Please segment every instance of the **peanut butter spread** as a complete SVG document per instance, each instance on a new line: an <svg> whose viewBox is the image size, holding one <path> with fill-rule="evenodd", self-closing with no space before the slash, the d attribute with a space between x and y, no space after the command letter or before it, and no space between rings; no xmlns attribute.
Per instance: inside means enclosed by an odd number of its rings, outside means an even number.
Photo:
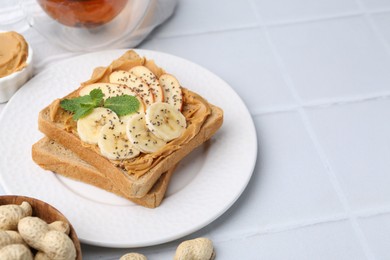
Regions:
<svg viewBox="0 0 390 260"><path fill-rule="evenodd" d="M182 87L183 97L183 103L182 112L186 119L187 123L187 128L181 136L169 142L162 148L156 152L147 154L142 153L137 157L131 159L118 161L110 160L114 165L124 170L129 174L140 177L166 157L179 149L184 144L188 143L192 138L198 134L203 124L211 113L211 109L207 101L197 94ZM100 67L95 69L90 80L83 83L81 87L90 84L100 82L109 82L108 77L112 71L124 69L129 69L134 66L139 65L143 65L149 68L157 77L161 76L164 72L161 68L157 67L153 61L148 61L138 56L133 56L135 52L129 51L120 58L111 63L110 67L104 68ZM52 121L59 125L64 126L65 130L77 136L77 124L72 118L72 114L62 109L58 100L52 103L50 107L50 114ZM87 144L82 142L83 145L92 149L97 153L100 154L99 146ZM78 89L67 96L66 98L78 96Z"/></svg>
<svg viewBox="0 0 390 260"><path fill-rule="evenodd" d="M28 46L23 36L15 32L5 32L0 34L0 78L9 75L22 69L26 66L26 63L28 55Z"/></svg>

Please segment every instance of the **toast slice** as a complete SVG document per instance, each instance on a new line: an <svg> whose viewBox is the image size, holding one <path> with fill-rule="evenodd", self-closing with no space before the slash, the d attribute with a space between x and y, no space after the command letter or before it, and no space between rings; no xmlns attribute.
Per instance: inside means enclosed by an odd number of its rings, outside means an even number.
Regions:
<svg viewBox="0 0 390 260"><path fill-rule="evenodd" d="M162 202L172 175L174 171L175 166L161 175L161 176L156 182L145 196L141 198L126 197L115 185L94 167L79 158L75 153L56 142L46 137L44 137L32 146L32 158L39 166L46 170L51 171L69 178L89 184L130 200L135 203L145 207L152 208L158 207Z"/></svg>
<svg viewBox="0 0 390 260"><path fill-rule="evenodd" d="M197 134L183 146L179 149L163 158L159 163L150 168L148 172L137 178L137 177L130 175L123 169L115 164L110 160L99 154L88 146L83 145L82 141L73 134L62 129L54 124L49 118L49 111L45 110L40 113L39 118L39 128L46 136L62 145L75 153L78 157L97 169L105 178L109 179L116 188L122 192L124 197L135 198L133 197L141 198L147 194L154 184L161 176L165 172L175 165L194 149L212 137L222 124L223 118L223 113L220 108L212 106L211 108L212 112Z"/></svg>
<svg viewBox="0 0 390 260"><path fill-rule="evenodd" d="M181 136L169 142L161 149L153 153L147 154L142 153L138 157L126 160L110 160L101 154L98 146L84 143L78 136L76 123L72 118L72 114L62 109L60 105L60 98L54 101L40 112L38 120L39 130L53 140L74 152L78 157L97 169L101 173L126 197L137 198L144 197L164 172L169 170L194 149L212 137L222 125L223 119L223 110L211 104L199 95L182 87L183 101L182 112L187 122L187 127ZM140 57L134 51L128 51L123 56L112 62L109 66L95 69L90 80L82 83L80 87L63 98L71 98L79 96L80 89L89 84L96 83L108 83L110 73L117 70L127 70L134 66L142 65L148 68L158 77L165 73L163 69L159 68L154 62Z"/></svg>

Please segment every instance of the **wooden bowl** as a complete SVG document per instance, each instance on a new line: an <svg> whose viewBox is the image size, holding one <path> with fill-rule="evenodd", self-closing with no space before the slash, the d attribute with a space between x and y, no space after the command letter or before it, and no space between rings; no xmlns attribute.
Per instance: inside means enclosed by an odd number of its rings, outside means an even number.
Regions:
<svg viewBox="0 0 390 260"><path fill-rule="evenodd" d="M70 230L69 236L73 242L75 246L76 252L77 253L76 260L81 260L82 256L80 242L74 229L72 225L62 213L52 206L40 200L31 197L8 195L0 196L0 205L15 204L20 205L24 201L28 202L32 207L32 215L40 218L50 224L51 223L59 220L65 222L69 224Z"/></svg>

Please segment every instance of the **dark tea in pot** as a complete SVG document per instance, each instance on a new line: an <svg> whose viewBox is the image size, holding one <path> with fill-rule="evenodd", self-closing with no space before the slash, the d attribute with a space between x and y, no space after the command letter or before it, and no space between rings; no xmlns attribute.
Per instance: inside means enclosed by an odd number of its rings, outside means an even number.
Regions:
<svg viewBox="0 0 390 260"><path fill-rule="evenodd" d="M49 16L64 25L74 27L94 28L107 23L114 19L124 8L129 0L37 0L38 3Z"/></svg>

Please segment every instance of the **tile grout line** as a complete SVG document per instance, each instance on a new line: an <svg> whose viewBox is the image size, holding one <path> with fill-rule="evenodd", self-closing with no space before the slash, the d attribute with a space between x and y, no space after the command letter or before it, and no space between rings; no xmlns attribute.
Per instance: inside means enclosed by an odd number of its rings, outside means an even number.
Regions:
<svg viewBox="0 0 390 260"><path fill-rule="evenodd" d="M320 17L314 18L294 19L282 21L267 22L263 22L260 25L272 26L273 27L298 24L313 22L324 21L334 19L338 19L347 18L351 17L364 15L363 12L358 11L356 12L352 12L333 15L324 15ZM184 37L192 36L203 35L214 33L221 33L242 30L248 29L249 30L258 28L260 24L250 24L239 26L218 29L218 28L207 30L192 31L188 32L166 34L161 35L157 35L153 38L158 39L166 39ZM257 12L255 9L256 15L257 17ZM252 8L254 10L254 4ZM250 1L252 0L247 0Z"/></svg>
<svg viewBox="0 0 390 260"><path fill-rule="evenodd" d="M388 54L390 55L390 45L386 40L382 33L374 21L372 17L372 14L376 14L380 12L369 12L366 7L361 0L355 0L357 4L361 10L365 19L371 28L374 34L379 41L385 49Z"/></svg>
<svg viewBox="0 0 390 260"><path fill-rule="evenodd" d="M191 36L195 36L211 34L218 33L230 32L242 30L249 30L258 28L258 24L250 24L252 25L247 24L249 25L238 26L221 29L216 28L214 29L194 31L190 32L186 32L157 35L153 39L161 40L165 39L178 38Z"/></svg>
<svg viewBox="0 0 390 260"><path fill-rule="evenodd" d="M347 12L338 14L317 16L316 18L312 17L304 18L299 19L299 18L287 20L274 21L266 22L262 23L266 26L271 27L285 26L288 25L293 25L307 23L319 22L336 19L343 19L363 15L364 13L360 11L353 11L351 12Z"/></svg>
<svg viewBox="0 0 390 260"><path fill-rule="evenodd" d="M375 14L385 13L389 10L384 11L386 12L382 12L376 11L378 12L372 12L368 11L366 6L365 5L362 1L363 0L355 0L355 1L360 9L363 13L364 17L368 24L371 28L374 34L389 56L390 56L390 45L385 38L383 34L374 21L372 15ZM370 215L364 216L359 216L362 217L371 217L376 215L371 213ZM375 213L378 215L387 214L379 211ZM363 232L360 227L358 223L357 223L363 236L364 236ZM372 258L374 259L374 255Z"/></svg>
<svg viewBox="0 0 390 260"><path fill-rule="evenodd" d="M315 17L304 18L298 19L283 20L277 21L265 22L264 25L271 27L300 24L305 23L309 23L325 21L335 19L342 19L349 18L357 16L363 16L368 13L371 14L375 14L390 13L390 9L383 9L385 10L380 10L364 11L360 10L358 11L354 11L346 12L338 14L328 15L327 14Z"/></svg>
<svg viewBox="0 0 390 260"><path fill-rule="evenodd" d="M309 221L303 221L294 223L286 224L282 224L272 225L268 227L262 229L258 229L250 232L244 232L237 237L237 234L234 233L229 236L224 235L216 236L214 238L216 243L222 243L232 241L238 239L248 238L250 237L266 235L280 233L288 231L296 230L304 228L313 227L311 226L326 224L332 222L332 223L336 222L347 221L348 217L345 213L341 214L323 218L317 218L313 220Z"/></svg>
<svg viewBox="0 0 390 260"><path fill-rule="evenodd" d="M259 227L257 230L250 232L242 232L237 238L237 234L233 234L230 236L223 235L223 236L214 236L215 243L223 243L231 241L243 239L257 236L261 236L280 233L288 231L298 230L304 228L308 228L313 226L331 223L346 221L350 220L347 213L343 213L341 214L323 218L317 218L311 221L303 221L294 223L286 224L282 224L272 225L266 228L260 229ZM357 213L361 218L368 218L385 215L390 215L390 209L383 210L370 210L369 212L365 212Z"/></svg>
<svg viewBox="0 0 390 260"><path fill-rule="evenodd" d="M376 100L386 99L390 98L390 91L382 91L382 92L371 94L365 94L357 96L353 96L337 98L332 98L321 100L317 100L305 102L303 102L302 106L306 108L312 108L325 107L332 106L349 104Z"/></svg>
<svg viewBox="0 0 390 260"><path fill-rule="evenodd" d="M347 213L341 213L343 214L334 215L329 217L321 218L317 218L311 221L303 221L294 223L286 224L282 224L272 225L266 228L261 229L259 228L251 232L243 232L240 234L235 233L229 236L224 235L222 236L218 236L213 237L214 243L224 243L237 240L259 236L271 235L284 232L297 230L305 228L309 228L318 225L346 221L350 220ZM386 209L382 210L369 210L369 212L362 212L356 214L362 218L368 218L385 215L390 215L390 209Z"/></svg>
<svg viewBox="0 0 390 260"><path fill-rule="evenodd" d="M282 73L285 82L293 97L299 104L297 110L303 122L305 128L324 166L330 181L349 219L364 253L367 259L375 259L371 249L368 244L365 236L360 227L356 217L353 213L346 196L343 191L339 181L319 140L310 122L310 120L305 110L301 99L297 91L291 78L287 72L287 70L283 60L271 38L268 28L266 24L261 25L261 17L257 10L254 7L253 0L249 0L252 7L255 11L257 18L259 21L259 27L263 29L266 40L269 45L274 56L277 64Z"/></svg>
<svg viewBox="0 0 390 260"><path fill-rule="evenodd" d="M359 210L355 211L355 215L359 217L360 218L371 218L384 215L390 215L390 207L381 207L383 208L378 208L366 210Z"/></svg>
<svg viewBox="0 0 390 260"><path fill-rule="evenodd" d="M332 98L321 100L316 100L307 102L303 102L299 105L279 105L271 107L265 108L261 108L256 110L251 114L254 116L259 116L271 114L282 113L296 111L301 107L308 109L316 109L327 108L331 106L349 105L350 104L377 100L390 99L390 92L385 92L372 95L364 95L356 97L352 97Z"/></svg>
<svg viewBox="0 0 390 260"><path fill-rule="evenodd" d="M368 24L371 28L375 36L383 47L389 56L390 56L390 45L386 40L383 34L377 26L372 17L373 12L369 12L366 7L364 3L360 0L355 0L359 8L363 13L364 18L367 22ZM367 240L357 220L356 221L356 227L360 232L361 238L365 240L368 248L369 246ZM375 259L375 257L373 253L372 254L371 259Z"/></svg>
<svg viewBox="0 0 390 260"><path fill-rule="evenodd" d="M310 122L310 120L304 108L300 108L299 111L304 124L307 131L324 166L332 184L344 208L347 212L349 219L357 237L362 247L367 259L375 259L373 254L367 242L367 240L357 220L357 217L352 210L350 206L347 198L336 175L335 171L332 166L316 134Z"/></svg>
<svg viewBox="0 0 390 260"><path fill-rule="evenodd" d="M295 111L299 113L304 123L305 128L314 144L317 151L322 150L320 157L322 161L340 200L346 210L346 217L339 220L350 220L355 231L358 232L356 228L361 229L355 226L353 220L357 226L358 224L356 217L360 217L359 213L355 214L351 209L333 169L331 169L329 161L315 134L305 110L305 108L315 108L325 106L333 106L353 103L382 98L390 98L390 92L384 94L378 93L378 95L364 95L359 97L345 98L331 98L327 100L322 100L311 102L303 102L296 91L293 83L285 68L282 59L271 40L267 27L274 27L288 25L300 24L335 19L340 19L366 15L363 11L352 12L333 15L327 15L315 18L299 19L286 21L262 23L259 15L252 0L248 0L257 18L257 24L251 24L240 26L221 29L216 29L205 31L197 31L167 35L161 35L154 38L157 39L164 39L202 35L206 35L212 33L218 33L231 32L243 30L250 30L262 28L266 31L266 38L277 61L278 66L282 72L284 80L298 103L298 105L284 106L275 106L270 109L260 110L255 112L254 116L276 113L281 113L291 111ZM255 233L242 234L243 236L262 235L269 233L273 233L302 228L316 224L324 223L333 219L329 218L323 222L314 223L301 223L301 226L297 225L285 226L276 226L269 229L259 230ZM365 212L366 217L374 216L377 214L390 214L390 210L379 210L371 212ZM370 259L371 254L370 249L362 245L366 257ZM370 14L390 12L390 10L378 10L370 11ZM362 231L361 234L357 234L360 243L366 243L364 236L361 239Z"/></svg>
<svg viewBox="0 0 390 260"><path fill-rule="evenodd" d="M317 17L298 19L283 20L270 22L264 22L260 25L274 27L307 23L324 21L334 19L340 19L353 17L358 16L363 16L367 13L369 14L373 14L390 13L390 9L384 9L384 10L360 11L354 11L348 12L332 15L325 15ZM204 35L212 33L219 33L235 31L249 29L247 30L258 28L259 24L248 24L246 25L232 27L221 29L202 30L189 32L177 33L157 35L153 38L158 39L166 39L191 36ZM253 4L253 8L255 8Z"/></svg>

